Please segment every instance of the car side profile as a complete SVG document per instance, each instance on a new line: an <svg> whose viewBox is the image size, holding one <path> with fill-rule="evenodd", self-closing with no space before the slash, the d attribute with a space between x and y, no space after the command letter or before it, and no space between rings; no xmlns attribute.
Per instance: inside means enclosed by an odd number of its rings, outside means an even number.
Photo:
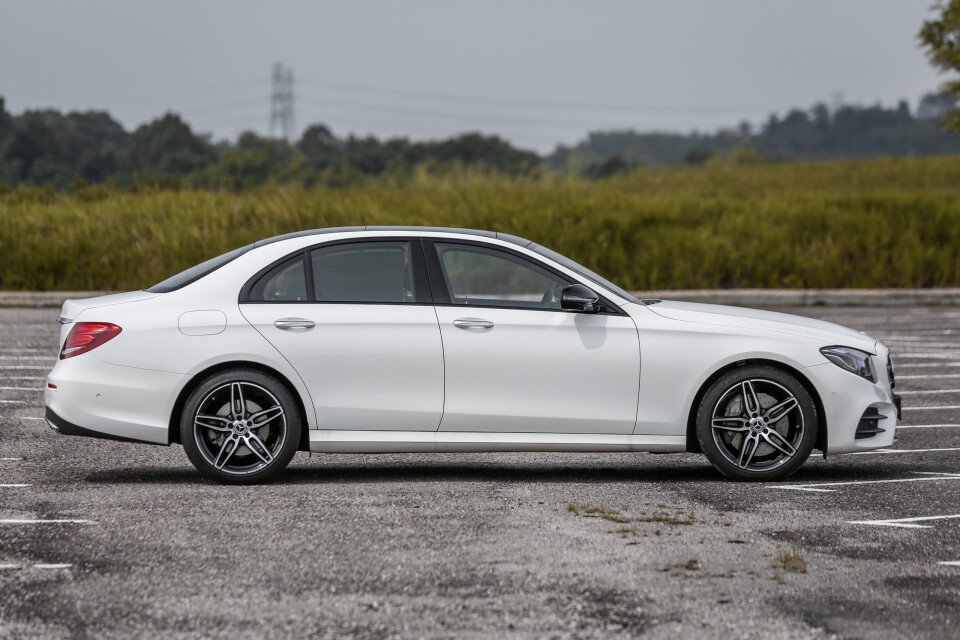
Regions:
<svg viewBox="0 0 960 640"><path fill-rule="evenodd" d="M591 451L702 452L722 474L738 480L778 480L795 471L816 448L829 455L887 447L893 443L900 410L889 349L861 332L804 317L732 307L639 299L568 258L522 238L494 232L424 227L345 227L300 232L264 240L209 260L146 290L65 302L60 314L62 350L45 388L46 420L59 433L164 445L180 443L201 474L225 483L257 483L281 473L296 452Z"/></svg>

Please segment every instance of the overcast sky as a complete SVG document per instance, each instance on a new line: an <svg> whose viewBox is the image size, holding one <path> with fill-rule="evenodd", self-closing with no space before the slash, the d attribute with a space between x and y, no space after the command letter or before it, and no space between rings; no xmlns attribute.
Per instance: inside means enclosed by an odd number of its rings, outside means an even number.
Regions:
<svg viewBox="0 0 960 640"><path fill-rule="evenodd" d="M710 130L747 120L759 124L770 112L842 98L845 103L893 105L900 97L915 101L938 84L914 37L933 0L789 0L475 1L434 0L400 1L165 0L160 2L49 0L0 0L0 91L10 111L49 107L67 110L105 109L130 129L171 109L183 115L197 130L232 139L244 129L268 132L271 65L279 60L293 69L297 127L324 121L339 135L350 133L436 139L469 129L499 134L521 146L548 152L557 142L574 143L593 129Z"/></svg>

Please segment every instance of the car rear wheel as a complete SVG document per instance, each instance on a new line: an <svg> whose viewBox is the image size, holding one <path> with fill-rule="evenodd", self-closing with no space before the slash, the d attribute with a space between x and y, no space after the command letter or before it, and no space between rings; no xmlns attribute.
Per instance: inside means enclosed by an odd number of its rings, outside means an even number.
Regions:
<svg viewBox="0 0 960 640"><path fill-rule="evenodd" d="M713 465L723 474L733 479L763 481L783 479L797 470L809 456L816 440L819 421L816 405L806 388L793 376L775 367L753 365L738 368L726 374L712 384L702 398L697 415L697 437L702 450Z"/></svg>
<svg viewBox="0 0 960 640"><path fill-rule="evenodd" d="M265 481L283 470L295 454L300 438L301 422L296 402L287 387L273 376L249 369L231 369L211 376L198 385L190 395L183 410L180 423L181 441L190 460L201 473L220 482L235 484L251 484Z"/></svg>

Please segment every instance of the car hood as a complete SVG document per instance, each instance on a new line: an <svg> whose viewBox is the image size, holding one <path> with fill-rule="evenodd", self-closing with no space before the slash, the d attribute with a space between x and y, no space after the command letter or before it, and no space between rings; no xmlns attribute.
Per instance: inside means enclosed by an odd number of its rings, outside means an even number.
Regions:
<svg viewBox="0 0 960 640"><path fill-rule="evenodd" d="M665 300L646 308L662 317L680 321L778 332L800 336L820 341L824 343L853 347L876 355L876 340L865 333L837 324L790 314L729 306L671 301Z"/></svg>
<svg viewBox="0 0 960 640"><path fill-rule="evenodd" d="M139 301L156 297L162 294L143 291L132 291L88 298L78 299L70 299L65 301L61 310L60 317L65 321L71 321L75 319L79 313L87 309L102 307Z"/></svg>

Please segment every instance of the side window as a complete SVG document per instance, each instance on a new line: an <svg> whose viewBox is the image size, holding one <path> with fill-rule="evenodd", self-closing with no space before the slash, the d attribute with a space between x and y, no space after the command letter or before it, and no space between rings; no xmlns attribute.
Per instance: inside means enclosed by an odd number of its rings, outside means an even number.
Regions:
<svg viewBox="0 0 960 640"><path fill-rule="evenodd" d="M308 300L303 254L280 264L259 278L250 291L249 300L255 302L298 302Z"/></svg>
<svg viewBox="0 0 960 640"><path fill-rule="evenodd" d="M324 247L313 250L310 255L312 266L316 301L323 302L410 303L415 301L413 270L410 242L404 241L386 241L382 242L362 242Z"/></svg>
<svg viewBox="0 0 960 640"><path fill-rule="evenodd" d="M451 301L455 304L529 308L560 309L559 297L560 291L568 282L532 262L503 251L470 245L435 243L450 295Z"/></svg>

